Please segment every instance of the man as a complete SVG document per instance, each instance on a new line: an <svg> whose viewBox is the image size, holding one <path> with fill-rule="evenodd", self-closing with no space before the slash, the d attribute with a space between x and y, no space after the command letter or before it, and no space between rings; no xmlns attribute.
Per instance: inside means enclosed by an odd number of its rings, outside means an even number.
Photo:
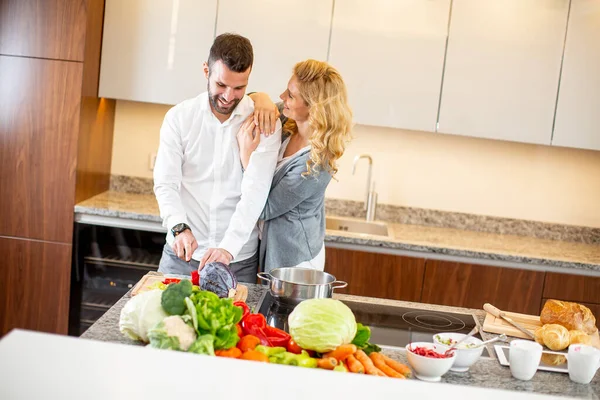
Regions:
<svg viewBox="0 0 600 400"><path fill-rule="evenodd" d="M208 62L204 64L204 73L208 81L208 91L177 105L168 111L163 122L154 173L154 188L164 226L168 229L167 237L159 267L159 272L189 275L196 268L201 269L207 262L218 261L230 266L240 282L255 282L258 263L258 233L255 225L267 199L281 141L281 126L279 122L274 134L261 137L260 143L246 170L242 170L236 136L244 120L253 121L254 104L245 94L253 61L253 50L249 40L236 34L222 34L216 38L210 50Z"/></svg>

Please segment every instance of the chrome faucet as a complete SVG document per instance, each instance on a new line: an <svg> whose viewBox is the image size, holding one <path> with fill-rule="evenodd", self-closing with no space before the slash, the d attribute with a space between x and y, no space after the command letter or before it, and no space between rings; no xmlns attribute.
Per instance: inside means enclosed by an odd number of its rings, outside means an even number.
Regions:
<svg viewBox="0 0 600 400"><path fill-rule="evenodd" d="M374 190L374 181L372 184L372 167L373 161L371 156L367 154L362 154L358 155L354 158L353 165L352 174L354 175L356 170L356 166L359 160L364 158L368 160L368 170L367 181L366 194L364 208L366 212L366 221L373 221L375 217L377 202L377 194Z"/></svg>

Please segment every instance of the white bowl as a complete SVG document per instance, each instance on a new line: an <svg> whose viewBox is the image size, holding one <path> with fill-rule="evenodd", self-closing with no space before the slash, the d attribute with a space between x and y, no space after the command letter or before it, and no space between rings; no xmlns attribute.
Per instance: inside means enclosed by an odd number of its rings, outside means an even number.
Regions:
<svg viewBox="0 0 600 400"><path fill-rule="evenodd" d="M440 381L442 376L450 369L456 357L456 352L453 356L446 358L434 358L417 355L410 350L410 348L423 347L434 350L439 353L443 351L435 348L439 345L433 343L423 342L415 342L409 344L405 347L407 352L407 356L408 362L415 372L415 376L419 379L425 381L436 382Z"/></svg>
<svg viewBox="0 0 600 400"><path fill-rule="evenodd" d="M475 344L477 345L482 343L482 341L474 337L470 337L460 345L458 349L454 349L456 356L455 360L450 370L457 372L465 372L480 358L485 346L472 349L462 347L469 344ZM438 335L443 339L451 339L457 342L463 339L467 335L458 333L439 333L433 336L433 340L441 352L444 352L451 347L442 343L437 339Z"/></svg>

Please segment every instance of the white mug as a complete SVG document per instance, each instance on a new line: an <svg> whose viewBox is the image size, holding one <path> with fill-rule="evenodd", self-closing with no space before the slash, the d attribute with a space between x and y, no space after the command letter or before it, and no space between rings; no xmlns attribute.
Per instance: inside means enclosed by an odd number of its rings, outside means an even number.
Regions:
<svg viewBox="0 0 600 400"><path fill-rule="evenodd" d="M535 342L527 340L513 340L510 344L509 356L510 368L512 376L518 379L526 381L530 380L535 375L541 359L543 347L539 344Z"/></svg>
<svg viewBox="0 0 600 400"><path fill-rule="evenodd" d="M567 360L568 358L568 370L570 379L575 382L583 384L587 384L591 382L596 372L600 367L600 350L597 349L591 346L580 344L574 344L569 346Z"/></svg>

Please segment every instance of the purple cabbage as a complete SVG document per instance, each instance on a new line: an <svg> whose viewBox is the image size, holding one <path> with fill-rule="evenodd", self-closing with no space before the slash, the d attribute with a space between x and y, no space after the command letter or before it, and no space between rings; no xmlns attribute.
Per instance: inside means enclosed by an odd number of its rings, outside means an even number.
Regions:
<svg viewBox="0 0 600 400"><path fill-rule="evenodd" d="M235 289L237 286L237 280L233 272L225 264L218 262L212 262L205 265L203 269L200 272L200 288L203 290L207 290L217 294L220 298L224 298L228 297L230 289Z"/></svg>

